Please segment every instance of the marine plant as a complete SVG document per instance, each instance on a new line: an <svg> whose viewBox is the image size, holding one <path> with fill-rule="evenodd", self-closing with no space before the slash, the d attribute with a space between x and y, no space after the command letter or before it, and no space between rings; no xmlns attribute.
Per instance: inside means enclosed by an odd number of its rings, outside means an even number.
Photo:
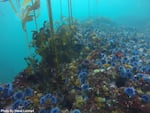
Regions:
<svg viewBox="0 0 150 113"><path fill-rule="evenodd" d="M26 58L25 59L28 65L29 66L25 69L30 69L30 71L28 71L28 76L32 76L32 77L36 76L34 77L41 80L39 81L41 85L38 86L43 87L47 87L52 86L50 87L55 89L49 89L51 90L61 90L63 86L65 77L62 76L65 76L60 74L60 73L65 66L66 63L69 63L79 57L81 50L82 52L83 46L83 45L78 42L81 40L77 40L74 36L76 31L76 28L70 29L69 25L65 24L63 24L60 26L59 27L54 35L51 35L50 32L49 27L47 27L47 22L45 21L42 28L40 28L40 31L33 31L33 33L31 47L35 49L35 55L30 56ZM38 58L35 56L39 56L39 58ZM56 83L60 82L59 83L59 84ZM45 90L47 89L42 89Z"/></svg>
<svg viewBox="0 0 150 113"><path fill-rule="evenodd" d="M22 0L16 0L14 4L14 1L10 0L6 0L4 1L8 1L10 4L12 8L12 9L16 15L21 20L22 26L22 28L25 32L26 30L26 23L33 20L35 21L36 30L37 28L36 18L40 15L40 0L26 0L20 1Z"/></svg>
<svg viewBox="0 0 150 113"><path fill-rule="evenodd" d="M27 22L34 20L35 20L35 24L37 29L36 19L39 15L40 1L41 0L34 0L36 1L30 0L25 0L22 2L22 6L21 9L26 11L25 12L24 14L23 12L21 19L22 23L22 27L25 32L26 30L26 26L25 26ZM37 16L35 12L37 9L38 11Z"/></svg>
<svg viewBox="0 0 150 113"><path fill-rule="evenodd" d="M35 51L35 55L31 56L26 59L28 65L26 69L17 76L15 80L12 88L11 85L4 85L0 87L0 101L0 105L4 106L9 105L10 101L14 101L12 105L14 108L18 108L20 104L27 107L25 108L35 108L35 113L57 113L61 112L76 113L105 113L109 112L116 113L149 113L150 109L149 99L149 76L147 68L141 70L142 66L138 62L136 57L131 55L125 54L124 45L122 42L119 46L113 46L113 44L106 46L108 41L109 43L111 39L115 42L111 36L113 37L113 33L109 35L109 32L104 33L100 31L95 28L97 26L89 27L89 29L93 28L99 35L102 33L104 38L100 40L100 41L105 42L103 46L98 44L102 44L98 41L96 45L95 37L96 35L89 30L79 29L75 26L72 30L67 24L63 24L58 27L52 36L49 29L47 26L48 23L45 21L39 31L33 31L33 40L31 46ZM8 96L7 101L3 105L4 91L6 87L6 94L8 94L8 89L12 89L12 91ZM21 91L24 96L22 100L21 97L14 99L13 100L12 96ZM122 40L122 34L118 33L114 35L114 37L119 37L115 40L118 41ZM127 45L128 49L132 50L131 46ZM125 36L125 44L128 40ZM88 44L84 42L85 39ZM80 28L84 27L79 25ZM134 66L137 69L133 69ZM109 37L107 40L105 38ZM113 63L116 65L111 65Z"/></svg>

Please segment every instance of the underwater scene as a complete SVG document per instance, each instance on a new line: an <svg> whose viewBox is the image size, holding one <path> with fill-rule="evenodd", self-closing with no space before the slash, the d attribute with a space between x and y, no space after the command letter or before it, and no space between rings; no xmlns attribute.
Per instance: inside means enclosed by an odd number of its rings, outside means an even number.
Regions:
<svg viewBox="0 0 150 113"><path fill-rule="evenodd" d="M150 14L150 0L0 0L0 83L0 113L150 113Z"/></svg>

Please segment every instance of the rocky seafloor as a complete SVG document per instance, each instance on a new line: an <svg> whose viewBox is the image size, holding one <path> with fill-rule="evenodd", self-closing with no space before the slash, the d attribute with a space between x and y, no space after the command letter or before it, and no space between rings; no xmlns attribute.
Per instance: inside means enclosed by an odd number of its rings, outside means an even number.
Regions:
<svg viewBox="0 0 150 113"><path fill-rule="evenodd" d="M96 19L94 20L88 20L75 23L75 25L71 27L72 31L68 30L67 25L63 25L56 31L57 35L54 42L51 38L50 34L46 26L46 21L39 31L33 31L33 37L32 46L35 50L35 55L25 59L27 61L28 67L17 75L13 83L0 84L0 113L4 113L11 110L21 110L13 112L18 113L26 112L43 113L150 113L150 40L150 32L140 31L134 27L130 27L119 25L107 19ZM36 55L40 55L41 59L35 58ZM70 37L68 38L63 38L64 37Z"/></svg>

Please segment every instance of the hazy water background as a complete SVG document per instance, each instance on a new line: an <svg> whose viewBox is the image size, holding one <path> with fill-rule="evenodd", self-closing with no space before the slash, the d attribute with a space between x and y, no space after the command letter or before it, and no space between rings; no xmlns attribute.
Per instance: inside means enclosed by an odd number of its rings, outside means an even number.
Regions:
<svg viewBox="0 0 150 113"><path fill-rule="evenodd" d="M30 54L29 49L27 46L27 42L25 38L25 34L22 29L21 25L21 21L19 19L14 13L8 2L0 2L0 83L8 82L12 81L16 74L21 71L26 67L26 64L23 57L26 57ZM127 25L137 26L142 25L149 22L150 24L150 0L89 0L89 6L88 4L88 0L72 0L72 5L73 11L72 13L74 18L81 19L85 19L91 17L95 17L102 16L107 17L111 19L116 22ZM44 20L48 20L46 0L41 0L41 5L40 16L37 20L38 24L38 28L42 26ZM60 18L60 7L59 0L52 0L53 16L54 20L59 20ZM63 4L62 12L63 16L67 17L68 13L67 0L62 0L62 6ZM31 22L27 24L28 37L30 41L31 39L31 30L34 30L35 28L34 22Z"/></svg>

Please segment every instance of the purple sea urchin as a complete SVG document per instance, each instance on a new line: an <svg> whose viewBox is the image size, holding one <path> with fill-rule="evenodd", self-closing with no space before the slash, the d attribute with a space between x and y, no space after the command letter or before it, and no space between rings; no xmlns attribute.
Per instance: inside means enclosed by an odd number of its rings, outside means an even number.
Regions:
<svg viewBox="0 0 150 113"><path fill-rule="evenodd" d="M124 89L125 94L129 96L130 97L134 96L136 93L135 94L135 89L132 87L128 87Z"/></svg>

